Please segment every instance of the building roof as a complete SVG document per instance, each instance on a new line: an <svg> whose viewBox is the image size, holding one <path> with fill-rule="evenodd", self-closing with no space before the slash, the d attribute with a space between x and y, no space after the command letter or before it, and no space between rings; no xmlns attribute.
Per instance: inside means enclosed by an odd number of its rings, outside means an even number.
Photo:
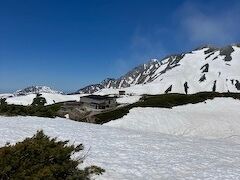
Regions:
<svg viewBox="0 0 240 180"><path fill-rule="evenodd" d="M83 97L87 98L99 100L104 100L115 99L115 97L104 96L98 95L87 95L89 96L84 96L81 98L85 98Z"/></svg>

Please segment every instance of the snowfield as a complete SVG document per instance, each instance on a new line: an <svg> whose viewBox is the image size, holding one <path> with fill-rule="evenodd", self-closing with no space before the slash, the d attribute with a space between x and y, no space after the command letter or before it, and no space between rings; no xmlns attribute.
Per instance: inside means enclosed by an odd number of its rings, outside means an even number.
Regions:
<svg viewBox="0 0 240 180"><path fill-rule="evenodd" d="M190 104L181 106L173 107L172 109L164 108L142 108L140 107L131 109L129 113L122 118L109 122L103 125L126 129L130 129L139 131L154 132L184 136L197 136L207 138L233 138L240 139L240 100L236 100L232 98L216 98L212 100L207 100L206 102L195 104Z"/></svg>
<svg viewBox="0 0 240 180"><path fill-rule="evenodd" d="M72 101L80 101L80 98L89 94L82 94L66 95L62 94L46 93L41 93L42 95L40 96L45 98L47 102L45 105L48 105L61 102ZM9 104L22 105L27 106L32 104L33 100L36 96L35 92L31 94L23 95L19 96L15 96L12 94L0 94L0 98L6 98L6 102ZM126 95L119 98L117 98L117 103L122 104L131 104L137 102L142 97L140 96L130 96Z"/></svg>
<svg viewBox="0 0 240 180"><path fill-rule="evenodd" d="M116 101L118 102L116 103L123 104L132 104L138 102L140 100L141 96L126 96L128 95L124 96L119 98L118 97Z"/></svg>
<svg viewBox="0 0 240 180"><path fill-rule="evenodd" d="M46 99L47 103L44 105L48 105L60 102L71 101L80 101L80 97L87 95L85 94L67 95L60 94L46 93L40 93L42 94L41 97L44 97ZM26 95L20 96L15 96L7 98L6 102L9 104L22 105L26 105L24 106L31 105L33 101L33 100L36 96L36 94L30 94Z"/></svg>
<svg viewBox="0 0 240 180"><path fill-rule="evenodd" d="M217 179L240 179L240 144L224 140L211 140L199 138L185 137L156 133L140 132L98 125L77 122L60 118L53 119L34 117L0 117L0 145L3 146L6 142L15 143L33 135L37 130L42 129L49 135L64 140L71 140L71 142L77 144L82 143L86 146L86 151L90 150L84 165L94 164L100 166L106 170L105 174L96 178L98 179L116 179L120 180L133 179L168 179L172 180L179 179Z"/></svg>

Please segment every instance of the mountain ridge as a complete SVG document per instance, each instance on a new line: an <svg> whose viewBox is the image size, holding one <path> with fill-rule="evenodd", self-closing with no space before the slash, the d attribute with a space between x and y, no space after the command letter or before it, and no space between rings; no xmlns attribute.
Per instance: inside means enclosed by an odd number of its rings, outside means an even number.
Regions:
<svg viewBox="0 0 240 180"><path fill-rule="evenodd" d="M52 94L64 94L64 93L60 91L54 90L51 88L47 86L39 86L35 85L37 86L30 86L20 90L17 90L17 91L13 93L15 97L16 96L24 95L33 94L49 93Z"/></svg>
<svg viewBox="0 0 240 180"><path fill-rule="evenodd" d="M233 44L223 47L216 47L208 45L201 46L191 51L185 53L175 54L170 55L163 58L159 60L157 59L153 59L149 61L134 68L122 76L116 79L112 78L108 78L97 84L92 84L80 89L76 93L95 93L104 89L118 89L129 88L136 85L142 85L151 83L160 78L165 74L172 74L171 71L172 70L180 69L180 67L185 61L188 57L192 55L192 59L199 59L204 63L197 69L202 73L198 80L200 82L204 82L208 74L209 68L209 64L214 64L215 67L213 67L214 71L221 74L221 71L225 71L226 67L227 66L231 66L232 54L237 51L238 56L240 56L240 44ZM235 72L238 77L230 79L230 81L235 81L231 84L235 84L237 91L240 90L240 80L239 73ZM215 76L212 85L212 90L218 91L218 88L214 87L216 85L217 79ZM222 65L224 60L225 65L216 69L219 65L212 62L218 60ZM172 88L170 84L168 87L165 87L165 92L171 92ZM183 93L188 85L187 81L183 83L184 89ZM238 58L237 66L240 68L240 60L237 56L236 62ZM182 69L183 75L181 76L186 76L187 80L187 74ZM196 54L202 52L201 56ZM195 65L195 61L192 65L194 67ZM181 78L176 76L176 79ZM209 63L206 63L203 61L207 61ZM188 68L192 68L189 65Z"/></svg>

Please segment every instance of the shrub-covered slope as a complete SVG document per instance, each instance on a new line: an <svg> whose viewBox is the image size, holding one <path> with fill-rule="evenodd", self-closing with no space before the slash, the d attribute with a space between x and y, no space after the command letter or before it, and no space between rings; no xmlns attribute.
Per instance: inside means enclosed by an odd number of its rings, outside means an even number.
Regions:
<svg viewBox="0 0 240 180"><path fill-rule="evenodd" d="M216 97L229 97L240 100L240 93L227 93L207 92L200 92L202 93L190 94L189 95L183 94L172 94L152 95L145 95L139 102L123 107L121 107L112 111L107 112L99 114L96 115L96 122L100 124L102 124L122 117L128 113L130 109L134 108L135 107L152 107L171 108L177 106L188 104L193 104L203 102L206 100L210 99L214 99Z"/></svg>

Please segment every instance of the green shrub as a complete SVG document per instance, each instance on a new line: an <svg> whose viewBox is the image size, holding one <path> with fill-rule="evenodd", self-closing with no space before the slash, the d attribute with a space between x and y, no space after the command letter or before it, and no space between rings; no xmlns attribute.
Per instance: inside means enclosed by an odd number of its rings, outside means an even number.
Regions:
<svg viewBox="0 0 240 180"><path fill-rule="evenodd" d="M31 106L13 105L0 105L0 115L13 116L21 115L22 116L35 116L44 117L48 117L52 118L57 116L57 113L61 106L60 102L59 104L55 104L46 106Z"/></svg>
<svg viewBox="0 0 240 180"><path fill-rule="evenodd" d="M122 117L128 113L130 109L134 107L133 105L130 105L123 107L115 109L115 110L110 111L102 113L95 115L96 119L95 118L95 123L99 124L103 124L109 122L109 121L117 119Z"/></svg>
<svg viewBox="0 0 240 180"><path fill-rule="evenodd" d="M67 145L69 141L57 141L56 138L51 139L42 132L44 131L39 131L31 138L27 138L22 142L20 142L15 145L10 145L8 144L4 147L0 148L0 179L3 180L11 179L15 180L24 179L32 179L41 180L49 179L53 180L56 179L63 180L67 179L86 180L90 180L92 175L98 175L103 174L104 170L96 166L91 166L84 169L80 169L76 166L83 162L84 158L80 158L76 160L72 160L70 157L75 153L83 150L83 145L81 144L77 146Z"/></svg>
<svg viewBox="0 0 240 180"><path fill-rule="evenodd" d="M7 98L1 98L0 101L0 105L6 105L7 104L6 99Z"/></svg>
<svg viewBox="0 0 240 180"><path fill-rule="evenodd" d="M47 103L45 98L40 96L42 95L41 94L37 94L35 98L33 99L32 106L43 106Z"/></svg>

